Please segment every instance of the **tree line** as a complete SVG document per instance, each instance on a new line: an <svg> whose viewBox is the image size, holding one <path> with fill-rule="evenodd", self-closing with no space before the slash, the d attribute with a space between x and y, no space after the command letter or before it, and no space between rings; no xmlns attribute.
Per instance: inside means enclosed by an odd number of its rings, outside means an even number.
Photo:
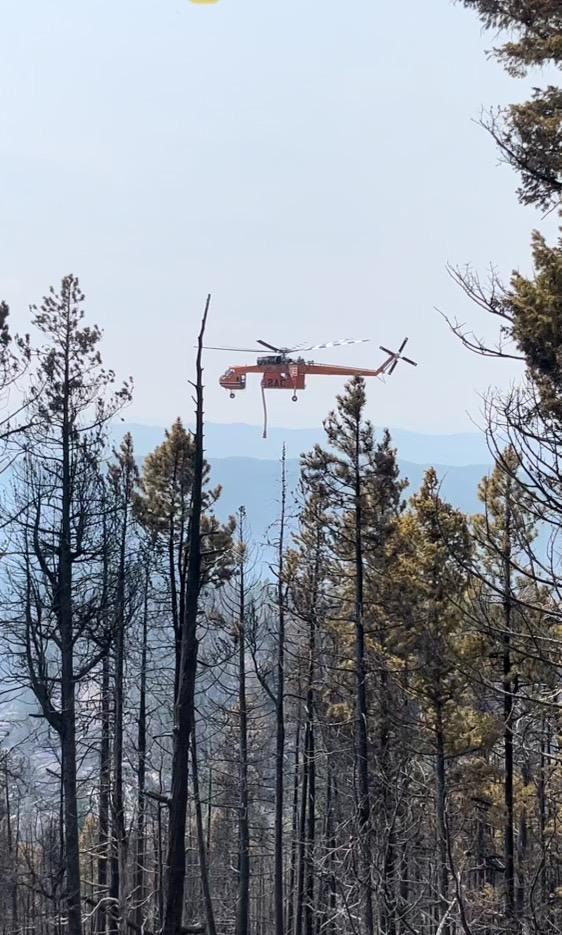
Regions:
<svg viewBox="0 0 562 935"><path fill-rule="evenodd" d="M520 358L525 373L518 387L486 400L488 437L494 465L479 487L480 512L469 517L443 499L436 470L428 469L419 491L409 490L388 431L377 437L366 416L366 384L352 378L325 420L325 443L302 455L298 491L287 489L284 452L279 454L278 520L266 545L254 542L244 506L225 523L214 512L220 496L204 454L203 344L210 299L203 310L193 386L196 424L192 432L178 418L154 451L139 464L130 434L113 451L108 436L133 390L102 365L100 329L87 323L80 281L70 274L32 310L33 339L10 334L8 306L0 305L0 366L2 461L0 832L0 926L9 934L130 935L206 932L210 935L485 935L562 931L562 775L560 759L560 584L562 364L562 246L533 234L533 275L482 281L474 271L450 269L465 294L499 326L497 342L489 344L455 321L450 327L468 349L493 359ZM558 212L562 187L562 91L551 84L534 90L532 98L483 119L505 159L521 176L520 201ZM509 35L493 53L514 76L562 61L562 12L556 0L464 0L495 35Z"/></svg>

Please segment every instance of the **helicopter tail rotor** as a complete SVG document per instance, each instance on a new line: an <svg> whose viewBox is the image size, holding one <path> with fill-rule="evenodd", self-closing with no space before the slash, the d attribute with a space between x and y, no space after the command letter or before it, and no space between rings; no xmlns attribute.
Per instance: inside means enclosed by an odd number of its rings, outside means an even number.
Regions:
<svg viewBox="0 0 562 935"><path fill-rule="evenodd" d="M393 351L381 345L380 349L385 353L389 355L388 368L387 372L390 377L401 360L413 366L417 366L417 362L406 356L402 353L409 339L406 337L403 341L398 350L399 351Z"/></svg>

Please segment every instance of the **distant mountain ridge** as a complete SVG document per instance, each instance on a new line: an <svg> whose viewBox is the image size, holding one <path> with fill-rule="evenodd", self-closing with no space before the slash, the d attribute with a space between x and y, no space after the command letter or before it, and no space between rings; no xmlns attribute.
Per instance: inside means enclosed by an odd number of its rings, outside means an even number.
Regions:
<svg viewBox="0 0 562 935"><path fill-rule="evenodd" d="M286 444L289 497L288 513L295 515L296 507L295 498L299 474L299 455L317 443L325 443L323 429L294 429L272 428L268 439L262 439L260 427L243 424L207 424L206 429L206 455L210 463L212 483L222 485L223 491L216 508L217 515L224 520L244 505L254 542L264 542L275 537L274 526L279 514L280 464L282 445ZM479 508L477 489L479 481L490 470L490 457L482 437L476 433L434 436L400 430L391 430L393 442L398 450L401 475L410 481L406 495L418 489L428 466L434 466L441 481L443 496L464 512L475 513ZM137 458L141 461L164 440L164 427L119 423L113 426L113 440L116 445L128 430L133 436Z"/></svg>
<svg viewBox="0 0 562 935"><path fill-rule="evenodd" d="M253 538L259 542L271 537L267 530L272 529L279 515L280 477L280 461L238 457L227 458L209 459L213 483L222 485L223 491L216 508L217 514L222 520L235 513L241 505L245 507ZM434 465L441 482L442 496L464 512L472 514L479 510L477 491L478 484L489 469L487 465L470 465L463 467ZM404 496L414 493L421 484L425 471L430 465L416 464L399 459L401 475L410 482ZM287 462L288 502L288 514L294 514L296 510L295 499L299 475L299 460L290 458Z"/></svg>
<svg viewBox="0 0 562 935"><path fill-rule="evenodd" d="M270 427L267 439L262 439L262 427L243 423L208 423L205 427L205 445L208 458L249 457L264 460L277 460L281 455L282 447L285 442L288 458L298 458L303 451L308 451L315 443L325 444L325 434L322 427L304 428ZM433 463L462 467L473 464L489 464L491 459L483 434L475 431L455 434L426 434L402 429L390 428L391 437L400 457L412 463L421 464ZM126 431L130 431L135 441L139 457L143 457L161 443L164 436L164 427L132 423L116 423L113 428L114 438L119 439ZM376 434L382 435L380 427Z"/></svg>

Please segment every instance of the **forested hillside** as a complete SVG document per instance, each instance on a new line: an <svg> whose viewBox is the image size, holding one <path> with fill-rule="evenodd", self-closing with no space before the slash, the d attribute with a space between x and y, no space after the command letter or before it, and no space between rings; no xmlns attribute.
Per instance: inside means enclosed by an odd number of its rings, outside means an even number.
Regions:
<svg viewBox="0 0 562 935"><path fill-rule="evenodd" d="M489 397L487 442L494 465L474 491L474 511L449 502L434 467L409 488L390 432L374 430L366 418L366 383L353 377L327 413L320 440L295 462L280 453L273 476L250 504L229 489L232 511L221 507L222 492L205 449L203 346L210 296L204 309L192 373L194 399L152 451L138 458L131 434L109 441L133 390L102 365L102 335L92 320L77 277L69 274L31 310L31 338L11 334L8 306L0 304L0 369L2 417L0 748L0 925L4 935L179 935L191 932L225 935L481 935L562 932L561 592L560 533L562 526L562 245L533 234L534 274L482 280L471 270L450 270L462 290L498 329L492 342L476 337L471 327L453 323L451 338L490 358L491 381L503 358L521 358L526 375L508 394ZM549 83L533 91L532 98L484 119L505 160L519 173L521 202L558 212L562 187L562 90ZM535 67L559 68L562 57L562 9L558 0L464 0L491 32L499 61L516 77ZM275 506L265 545L251 533L256 502L266 495Z"/></svg>

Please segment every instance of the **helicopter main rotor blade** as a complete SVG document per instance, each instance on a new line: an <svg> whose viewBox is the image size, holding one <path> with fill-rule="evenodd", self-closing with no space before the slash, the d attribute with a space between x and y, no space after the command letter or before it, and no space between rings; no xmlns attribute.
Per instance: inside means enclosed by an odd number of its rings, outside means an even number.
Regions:
<svg viewBox="0 0 562 935"><path fill-rule="evenodd" d="M313 350L343 346L347 346L356 344L369 342L371 340L367 338L356 339L346 338L341 339L309 346L291 349L294 350L300 350L304 351Z"/></svg>
<svg viewBox="0 0 562 935"><path fill-rule="evenodd" d="M286 354L289 354L303 351L307 351L312 349L310 345L305 343L301 343L301 344L290 347L280 349Z"/></svg>
<svg viewBox="0 0 562 935"><path fill-rule="evenodd" d="M250 353L257 354L262 353L262 347L279 354L286 355L293 353L343 346L347 346L356 344L370 342L368 338L355 339L349 338L344 338L333 341L312 345L302 344L291 347L286 347L280 348L262 340L258 339L256 343L262 346L258 348L246 348L226 346L211 346L205 345L204 349L208 350L232 352L239 353ZM386 353L393 354L390 350L383 348Z"/></svg>
<svg viewBox="0 0 562 935"><path fill-rule="evenodd" d="M261 348L243 348L237 347L215 346L204 346L204 350L224 351L228 352L243 353L250 353L254 354L262 352Z"/></svg>

